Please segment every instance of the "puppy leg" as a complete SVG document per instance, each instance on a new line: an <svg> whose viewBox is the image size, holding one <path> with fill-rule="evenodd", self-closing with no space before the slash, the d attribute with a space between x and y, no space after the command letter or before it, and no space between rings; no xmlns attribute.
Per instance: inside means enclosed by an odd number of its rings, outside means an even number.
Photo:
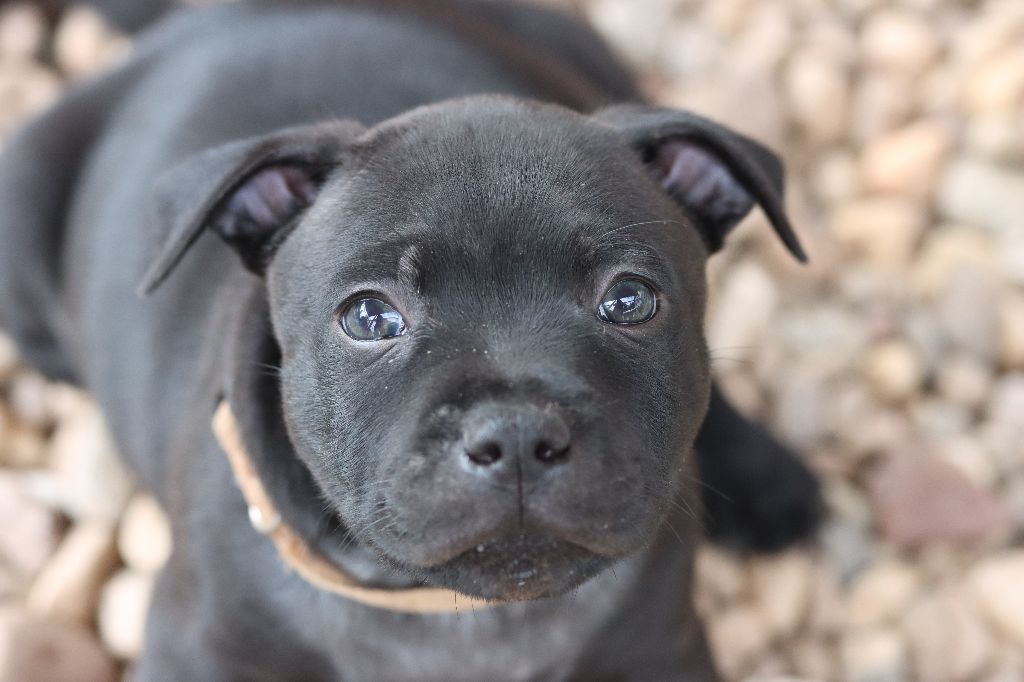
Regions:
<svg viewBox="0 0 1024 682"><path fill-rule="evenodd" d="M762 425L749 421L734 408L714 385L709 411L696 441L697 458L702 482L706 525L712 539L721 544L741 549L769 552L778 551L811 535L820 521L822 510L820 483L796 454L774 439Z"/></svg>

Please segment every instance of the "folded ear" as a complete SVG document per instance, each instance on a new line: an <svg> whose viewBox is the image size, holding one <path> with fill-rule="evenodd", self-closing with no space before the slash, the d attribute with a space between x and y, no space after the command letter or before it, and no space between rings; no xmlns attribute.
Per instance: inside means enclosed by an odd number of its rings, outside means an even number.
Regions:
<svg viewBox="0 0 1024 682"><path fill-rule="evenodd" d="M236 250L246 267L261 275L273 253L299 217L315 199L327 175L340 163L345 150L364 129L357 122L341 121L282 130L266 136L237 141L206 150L169 169L155 183L153 212L160 241L157 254L139 286L139 293L144 295L152 292L167 278L195 242L208 227Z"/></svg>
<svg viewBox="0 0 1024 682"><path fill-rule="evenodd" d="M632 104L607 108L593 115L599 120L622 131L663 188L696 219L710 252L719 251L727 234L751 209L756 202L762 208L779 238L798 260L806 263L807 257L785 214L783 206L783 168L779 159L771 152L752 140L689 112Z"/></svg>

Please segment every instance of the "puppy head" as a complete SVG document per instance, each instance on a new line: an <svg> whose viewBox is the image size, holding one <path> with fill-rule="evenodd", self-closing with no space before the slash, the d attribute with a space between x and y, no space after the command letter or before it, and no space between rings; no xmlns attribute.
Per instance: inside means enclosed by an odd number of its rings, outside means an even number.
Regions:
<svg viewBox="0 0 1024 682"><path fill-rule="evenodd" d="M295 130L208 153L215 188L186 201L179 186L163 203L162 215L175 216L170 239L143 286L157 285L207 225L235 247L249 268L263 277L280 358L284 418L295 450L340 520L385 562L423 579L476 596L505 599L535 598L566 591L649 541L678 493L682 458L688 454L707 407L710 372L703 333L706 257L758 200L788 245L803 257L779 207L780 165L759 146L689 114L637 107L612 108L589 118L560 108L501 98L474 98L423 108L365 131L346 124ZM211 177L186 167L179 177Z"/></svg>

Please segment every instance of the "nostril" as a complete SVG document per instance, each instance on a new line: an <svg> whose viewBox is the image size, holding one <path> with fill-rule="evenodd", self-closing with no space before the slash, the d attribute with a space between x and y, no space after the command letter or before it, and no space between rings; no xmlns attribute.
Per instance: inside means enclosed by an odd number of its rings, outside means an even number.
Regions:
<svg viewBox="0 0 1024 682"><path fill-rule="evenodd" d="M558 447L546 441L541 441L536 446L534 452L535 457L540 461L546 463L555 463L566 458L569 451L569 446Z"/></svg>
<svg viewBox="0 0 1024 682"><path fill-rule="evenodd" d="M492 441L488 441L477 446L467 450L467 457L474 463L483 466L491 465L498 461L502 458L502 451L501 446L496 442Z"/></svg>

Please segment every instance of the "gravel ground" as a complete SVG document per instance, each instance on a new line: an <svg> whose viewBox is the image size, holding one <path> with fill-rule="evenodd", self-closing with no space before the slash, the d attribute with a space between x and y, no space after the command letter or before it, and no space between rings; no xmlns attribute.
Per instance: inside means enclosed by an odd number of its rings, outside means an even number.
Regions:
<svg viewBox="0 0 1024 682"><path fill-rule="evenodd" d="M745 560L711 548L701 550L698 600L723 672L729 680L1024 681L1024 3L1020 0L579 0L575 3L640 73L655 100L710 115L782 151L789 165L789 209L813 256L810 267L792 265L759 215L747 220L712 266L714 299L708 322L717 375L735 401L804 453L826 482L830 517L815 548L766 559ZM151 578L170 550L166 522L151 499L133 491L88 397L68 387L51 385L19 364L13 347L0 335L0 580L0 681L97 682L115 679L138 651ZM54 99L68 82L88 77L131 48L86 10L66 14L53 32L31 8L15 5L0 12L0 138Z"/></svg>

